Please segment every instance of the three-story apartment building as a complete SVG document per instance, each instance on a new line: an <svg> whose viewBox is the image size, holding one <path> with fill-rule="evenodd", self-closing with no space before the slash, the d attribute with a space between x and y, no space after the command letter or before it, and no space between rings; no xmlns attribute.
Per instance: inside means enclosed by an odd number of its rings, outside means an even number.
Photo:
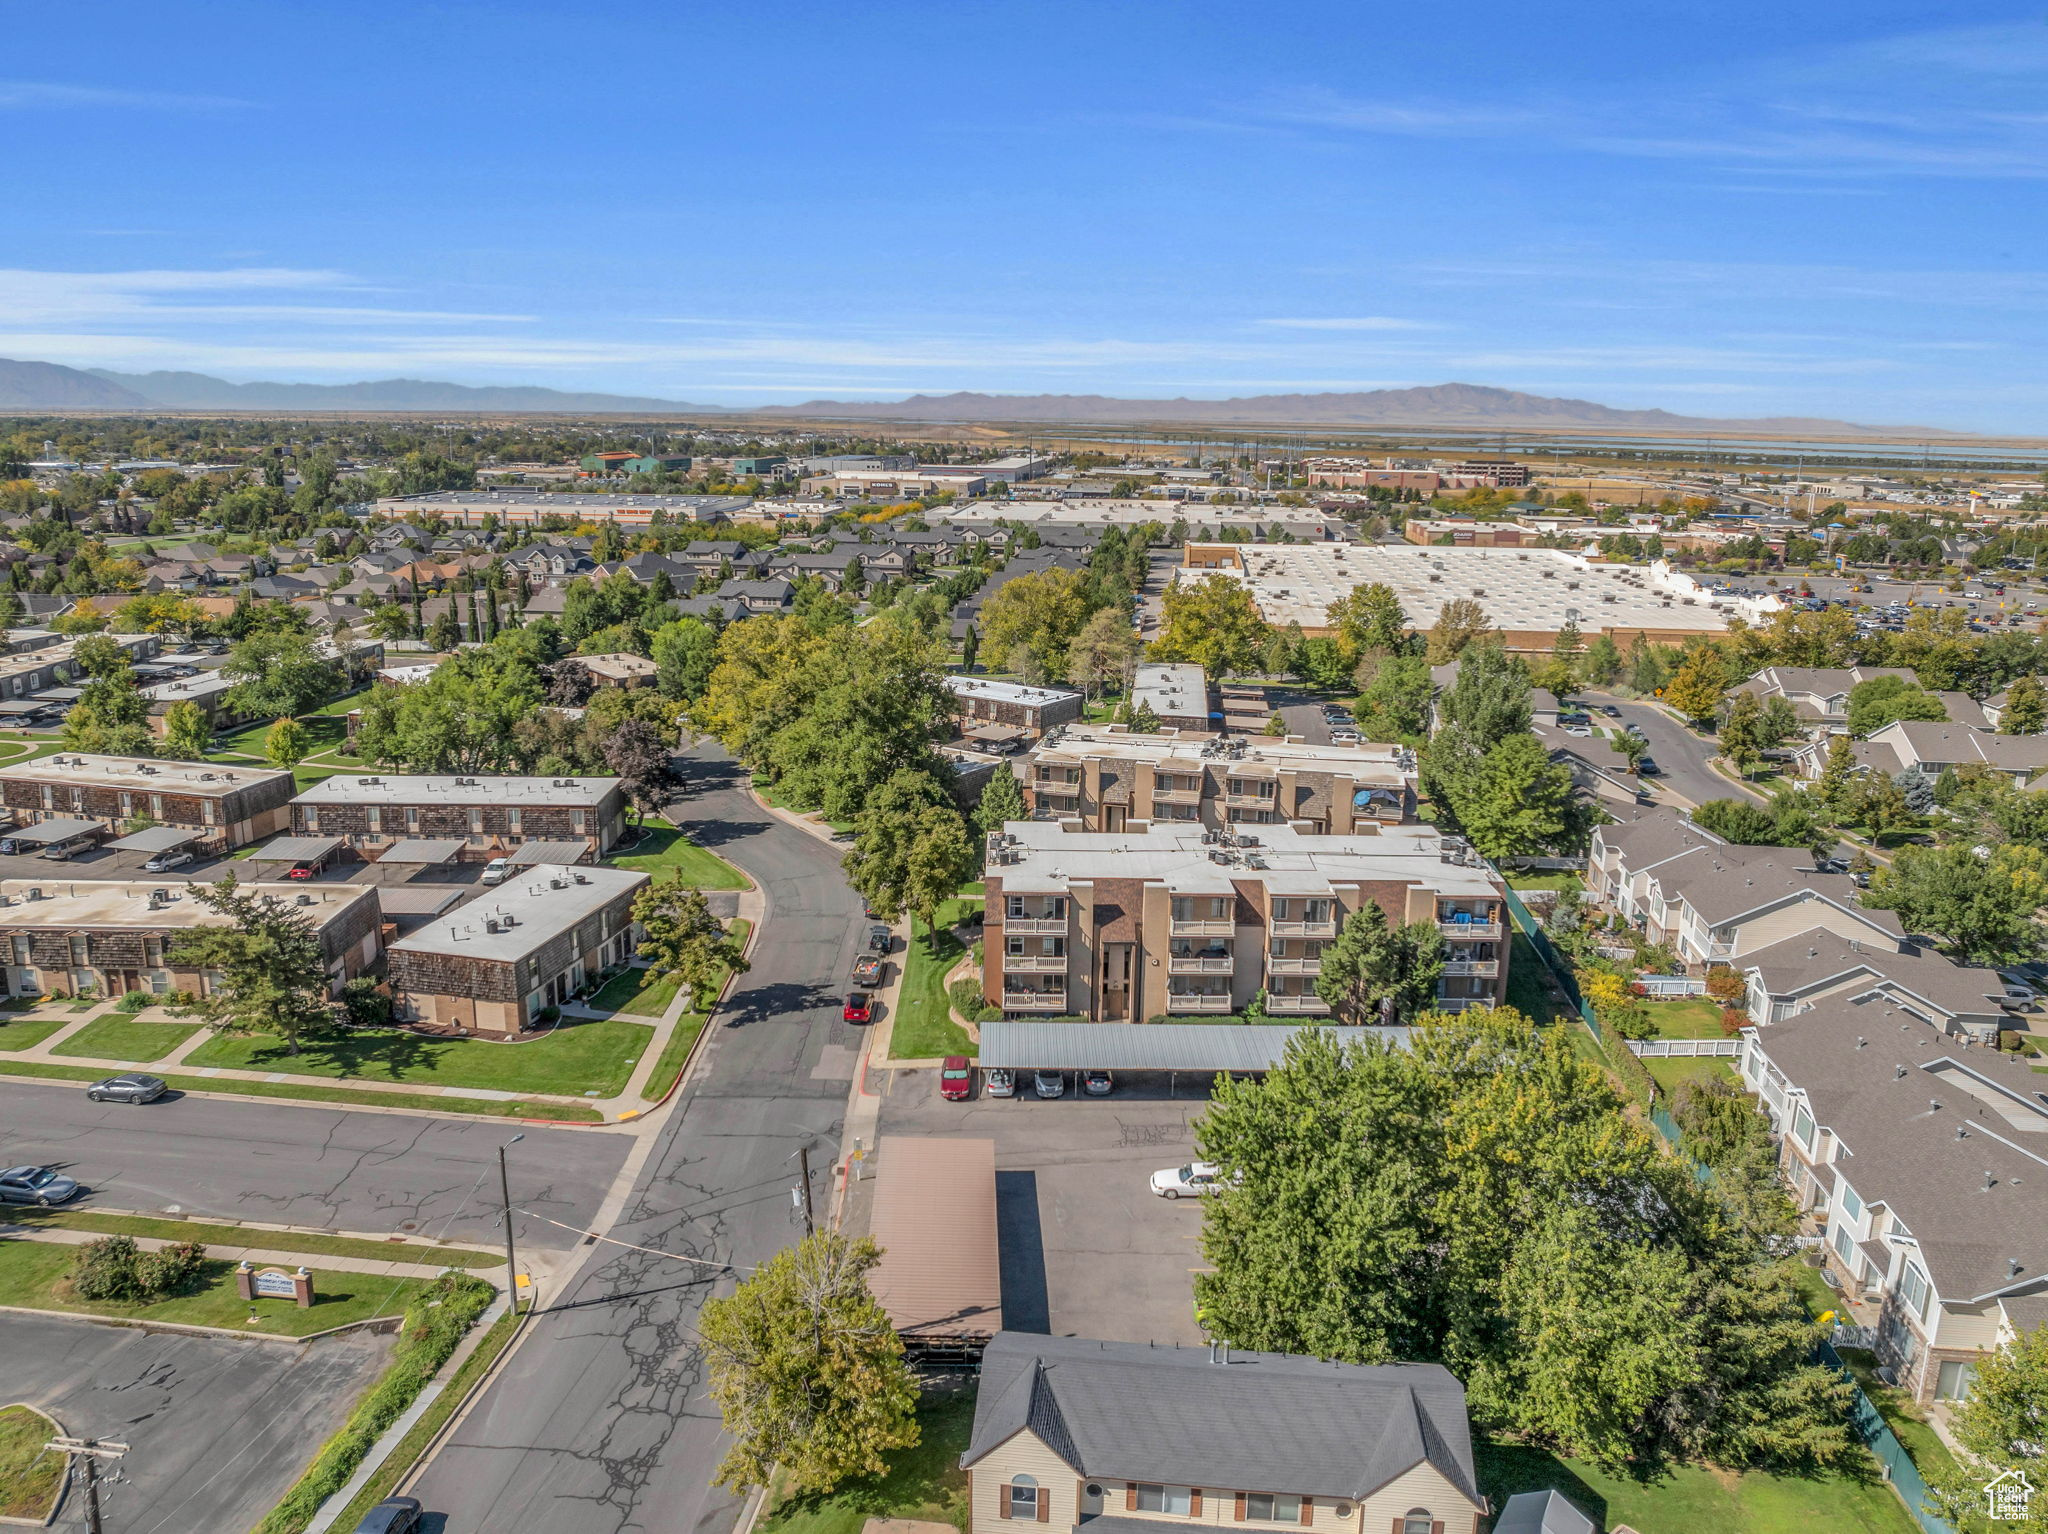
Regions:
<svg viewBox="0 0 2048 1534"><path fill-rule="evenodd" d="M988 1002L1014 1017L1077 1015L1100 1021L1138 1021L1159 1015L1239 1013L1262 991L1267 1013L1315 1018L1331 1010L1314 990L1323 952L1350 914L1375 901L1394 924L1437 922L1449 947L1436 1005L1445 1010L1495 1005L1504 993L1509 953L1503 884L1483 862L1426 826L1390 826L1363 835L1308 835L1286 825L1229 831L1162 822L1138 832L1067 831L1045 821L1021 821L990 835L983 989Z"/></svg>
<svg viewBox="0 0 2048 1534"><path fill-rule="evenodd" d="M1107 832L1143 830L1155 823L1196 824L1208 827L1285 825L1305 834L1343 834L1415 819L1417 766L1413 751L1399 745L1319 746L1292 739L1230 737L1169 729L1156 734L1134 733L1124 726L1069 725L1041 744L1019 765L1026 802L1034 816L1078 829Z"/></svg>

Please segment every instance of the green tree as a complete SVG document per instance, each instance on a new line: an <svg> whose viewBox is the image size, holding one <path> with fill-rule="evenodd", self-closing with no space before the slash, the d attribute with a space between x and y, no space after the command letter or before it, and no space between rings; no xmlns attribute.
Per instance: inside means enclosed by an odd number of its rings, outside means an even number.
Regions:
<svg viewBox="0 0 2048 1534"><path fill-rule="evenodd" d="M1943 720L1947 718L1945 706L1930 693L1901 677L1882 675L1857 683L1850 689L1848 703L1848 728L1852 735L1863 739L1876 730L1898 720Z"/></svg>
<svg viewBox="0 0 2048 1534"><path fill-rule="evenodd" d="M1698 725L1715 718L1728 686L1726 671L1719 652L1710 645L1701 645L1681 663L1664 688L1664 701L1683 716Z"/></svg>
<svg viewBox="0 0 2048 1534"><path fill-rule="evenodd" d="M1434 922L1416 922L1394 927L1378 903L1370 900L1349 915L1335 940L1324 948L1315 991L1341 1017L1353 1023L1403 1022L1430 1006L1445 962L1445 946Z"/></svg>
<svg viewBox="0 0 2048 1534"><path fill-rule="evenodd" d="M2001 1534L2048 1534L2048 1463L2041 1448L2048 1439L2048 1326L2037 1326L1977 1360L1968 1396L1951 1405L1947 1427L1968 1457L1943 1458L1928 1477L1937 1509L1956 1529L1980 1528L1986 1508L1984 1485L1995 1477L2016 1471L2032 1491L2025 1518L1996 1522Z"/></svg>
<svg viewBox="0 0 2048 1534"><path fill-rule="evenodd" d="M1082 686L1089 697L1097 696L1111 686L1126 687L1143 647L1125 611L1119 607L1104 607L1093 614L1070 644L1062 674L1067 681Z"/></svg>
<svg viewBox="0 0 2048 1534"><path fill-rule="evenodd" d="M715 1483L739 1492L768 1484L771 1473L779 1474L794 1493L824 1493L854 1476L879 1474L888 1468L888 1455L918 1444L917 1387L892 1324L870 1290L867 1278L882 1254L872 1237L851 1241L836 1231L822 1231L777 1255L741 1282L730 1296L706 1301L699 1324L709 1371L709 1389L733 1443L719 1467Z"/></svg>
<svg viewBox="0 0 2048 1534"><path fill-rule="evenodd" d="M1150 649L1151 658L1159 661L1192 663L1202 666L1212 679L1252 669L1257 663L1270 632L1245 585L1226 575L1210 574L1195 582L1177 581L1167 587L1162 600L1163 620L1160 635Z"/></svg>
<svg viewBox="0 0 2048 1534"><path fill-rule="evenodd" d="M312 748L311 732L295 718L285 717L275 721L266 734L264 745L265 758L273 766L284 769L293 768L309 754Z"/></svg>
<svg viewBox="0 0 2048 1534"><path fill-rule="evenodd" d="M994 669L1014 670L1036 685L1064 676L1069 651L1088 620L1088 581L1085 573L1057 566L1004 581L984 600L980 613L980 647Z"/></svg>
<svg viewBox="0 0 2048 1534"><path fill-rule="evenodd" d="M159 754L170 759L195 761L205 759L212 743L212 728L204 712L196 703L187 700L171 704L164 716L164 733L158 748Z"/></svg>
<svg viewBox="0 0 2048 1534"><path fill-rule="evenodd" d="M842 861L850 883L884 918L893 921L910 903L910 856L924 816L951 809L945 789L932 775L906 768L894 774L872 792L854 820L853 844Z"/></svg>
<svg viewBox="0 0 2048 1534"><path fill-rule="evenodd" d="M703 696L716 660L717 632L707 623L685 616L655 630L650 639L650 654L656 665L656 684L666 697L693 703Z"/></svg>
<svg viewBox="0 0 2048 1534"><path fill-rule="evenodd" d="M152 754L156 743L148 724L148 704L137 688L129 656L117 642L97 633L77 641L73 661L87 679L79 700L65 715L62 742L69 750L110 755L145 756Z"/></svg>
<svg viewBox="0 0 2048 1534"><path fill-rule="evenodd" d="M2048 692L2036 676L2023 676L2013 682L2007 692L2007 701L2000 713L1998 728L2000 733L2010 735L2037 735L2048 727Z"/></svg>
<svg viewBox="0 0 2048 1534"><path fill-rule="evenodd" d="M1492 626L1483 606L1476 598L1455 596L1442 606L1427 636L1425 658L1430 666L1444 665L1459 659L1468 645L1491 634Z"/></svg>
<svg viewBox="0 0 2048 1534"><path fill-rule="evenodd" d="M985 785L975 813L975 824L984 835L996 831L1007 822L1026 819L1029 813L1017 778L1007 765L999 764L991 774Z"/></svg>
<svg viewBox="0 0 2048 1534"><path fill-rule="evenodd" d="M1552 762L1543 744L1532 736L1518 735L1505 738L1487 752L1475 777L1462 789L1454 803L1457 825L1482 855L1492 859L1539 854L1562 849L1576 837L1580 817L1575 813L1570 769Z"/></svg>
<svg viewBox="0 0 2048 1534"><path fill-rule="evenodd" d="M1774 694L1764 700L1758 723L1757 743L1760 751L1776 750L1793 740L1799 739L1804 731L1804 725L1793 705L1781 695Z"/></svg>
<svg viewBox="0 0 2048 1534"><path fill-rule="evenodd" d="M634 899L633 916L645 932L637 950L657 978L688 990L692 1010L704 1011L727 972L744 974L749 967L742 945L711 912L703 891L687 884L680 867L642 889Z"/></svg>
<svg viewBox="0 0 2048 1534"><path fill-rule="evenodd" d="M1815 793L1819 800L1838 821L1850 818L1855 808L1858 766L1852 742L1847 735L1835 734L1830 737L1822 772L1816 784Z"/></svg>
<svg viewBox="0 0 2048 1534"><path fill-rule="evenodd" d="M1349 652L1354 656L1375 651L1393 653L1406 649L1409 629L1408 620L1393 589L1379 582L1360 585L1327 606L1327 620Z"/></svg>
<svg viewBox="0 0 2048 1534"><path fill-rule="evenodd" d="M335 665L320 654L312 635L289 630L254 632L233 646L221 675L234 684L226 693L227 706L238 714L254 717L286 718L313 711L336 692L339 680Z"/></svg>
<svg viewBox="0 0 2048 1534"><path fill-rule="evenodd" d="M2045 933L2032 914L2048 903L2048 854L2040 846L2009 843L1988 848L1982 857L1972 846L1957 844L1938 847L1908 846L1900 849L1890 866L1878 868L1862 898L1865 905L1895 912L1908 931L1933 935L1948 954L1975 964L2001 965L2026 961L2042 951Z"/></svg>
<svg viewBox="0 0 2048 1534"><path fill-rule="evenodd" d="M1610 740L1615 750L1625 758L1631 773L1637 772L1641 761L1649 752L1648 742L1633 726L1622 729Z"/></svg>
<svg viewBox="0 0 2048 1534"><path fill-rule="evenodd" d="M1746 778L1760 762L1763 748L1762 703L1754 692L1738 691L1729 698L1720 729L1720 742L1723 752L1742 775Z"/></svg>
<svg viewBox="0 0 2048 1534"><path fill-rule="evenodd" d="M310 918L297 907L267 893L247 893L231 873L215 885L187 884L188 895L222 922L188 929L172 940L167 957L177 967L211 972L219 977L187 1010L222 1032L270 1034L282 1040L289 1054L300 1054L304 1041L330 1034L340 1026L340 1010L327 998L329 978L320 940Z"/></svg>
<svg viewBox="0 0 2048 1534"><path fill-rule="evenodd" d="M1602 632L1587 646L1582 663L1584 674L1589 684L1601 688L1612 686L1622 675L1624 662L1619 648L1610 634Z"/></svg>
<svg viewBox="0 0 2048 1534"><path fill-rule="evenodd" d="M520 726L539 712L544 692L532 659L513 645L519 635L533 632L520 629L492 646L462 651L441 664L424 682L403 686L380 682L363 700L357 736L357 754L381 766L424 774L468 774L506 771L521 762Z"/></svg>
<svg viewBox="0 0 2048 1534"><path fill-rule="evenodd" d="M1362 738L1377 742L1421 745L1427 736L1434 689L1428 662L1416 653L1380 656L1357 699L1357 721Z"/></svg>
<svg viewBox="0 0 2048 1534"><path fill-rule="evenodd" d="M937 936L939 906L956 895L962 883L971 877L977 864L977 849L964 820L950 804L926 810L919 816L906 857L905 905L925 926L928 933Z"/></svg>

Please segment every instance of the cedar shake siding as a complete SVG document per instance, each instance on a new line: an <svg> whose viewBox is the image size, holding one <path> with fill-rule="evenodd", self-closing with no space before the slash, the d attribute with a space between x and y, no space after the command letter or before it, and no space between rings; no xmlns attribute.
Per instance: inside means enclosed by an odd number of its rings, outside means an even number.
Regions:
<svg viewBox="0 0 2048 1534"><path fill-rule="evenodd" d="M386 786L385 792L351 790L359 780L352 775L332 778L291 802L292 835L341 837L361 857L375 861L390 844L407 839L455 839L465 843L464 860L488 860L531 841L574 841L583 843L592 856L601 857L617 842L624 829L626 799L616 779L579 779L572 791L550 800L548 779L477 779L478 787L457 792L436 788L436 780L391 778L367 780L367 784ZM511 784L496 798L492 785Z"/></svg>
<svg viewBox="0 0 2048 1534"><path fill-rule="evenodd" d="M295 786L292 773L185 763L62 755L0 770L0 801L20 825L56 818L88 818L119 827L139 818L172 828L202 831L222 849L234 849L284 828ZM84 768L57 765L83 761Z"/></svg>

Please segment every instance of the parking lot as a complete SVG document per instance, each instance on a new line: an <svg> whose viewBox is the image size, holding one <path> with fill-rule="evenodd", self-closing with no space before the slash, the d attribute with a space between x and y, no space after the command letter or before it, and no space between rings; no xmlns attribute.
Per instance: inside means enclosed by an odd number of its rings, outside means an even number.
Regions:
<svg viewBox="0 0 2048 1534"><path fill-rule="evenodd" d="M1007 1327L1058 1334L1193 1345L1203 1341L1192 1310L1192 1276L1202 1265L1199 1240L1203 1217L1199 1200L1167 1201L1148 1191L1151 1172L1194 1159L1194 1122L1206 1105L1206 1087L1183 1074L1171 1098L1165 1076L1120 1075L1116 1093L1106 1098L1076 1097L1070 1075L1065 1098L1044 1102L1026 1092L1013 1099L988 1099L979 1089L964 1103L940 1100L936 1068L871 1072L868 1080L883 1093L880 1134L982 1136L995 1139L1003 1304ZM857 1187L851 1208L856 1228L865 1228L865 1198ZM876 1157L868 1172L873 1179L887 1176L886 1158Z"/></svg>

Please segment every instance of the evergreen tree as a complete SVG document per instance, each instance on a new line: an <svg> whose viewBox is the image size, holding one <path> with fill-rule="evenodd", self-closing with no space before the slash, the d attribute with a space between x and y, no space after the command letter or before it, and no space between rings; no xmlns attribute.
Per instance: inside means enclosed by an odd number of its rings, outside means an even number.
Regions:
<svg viewBox="0 0 2048 1534"><path fill-rule="evenodd" d="M997 831L1007 822L1027 819L1030 815L1016 775L1007 766L999 764L986 782L975 816L976 825L984 835Z"/></svg>

